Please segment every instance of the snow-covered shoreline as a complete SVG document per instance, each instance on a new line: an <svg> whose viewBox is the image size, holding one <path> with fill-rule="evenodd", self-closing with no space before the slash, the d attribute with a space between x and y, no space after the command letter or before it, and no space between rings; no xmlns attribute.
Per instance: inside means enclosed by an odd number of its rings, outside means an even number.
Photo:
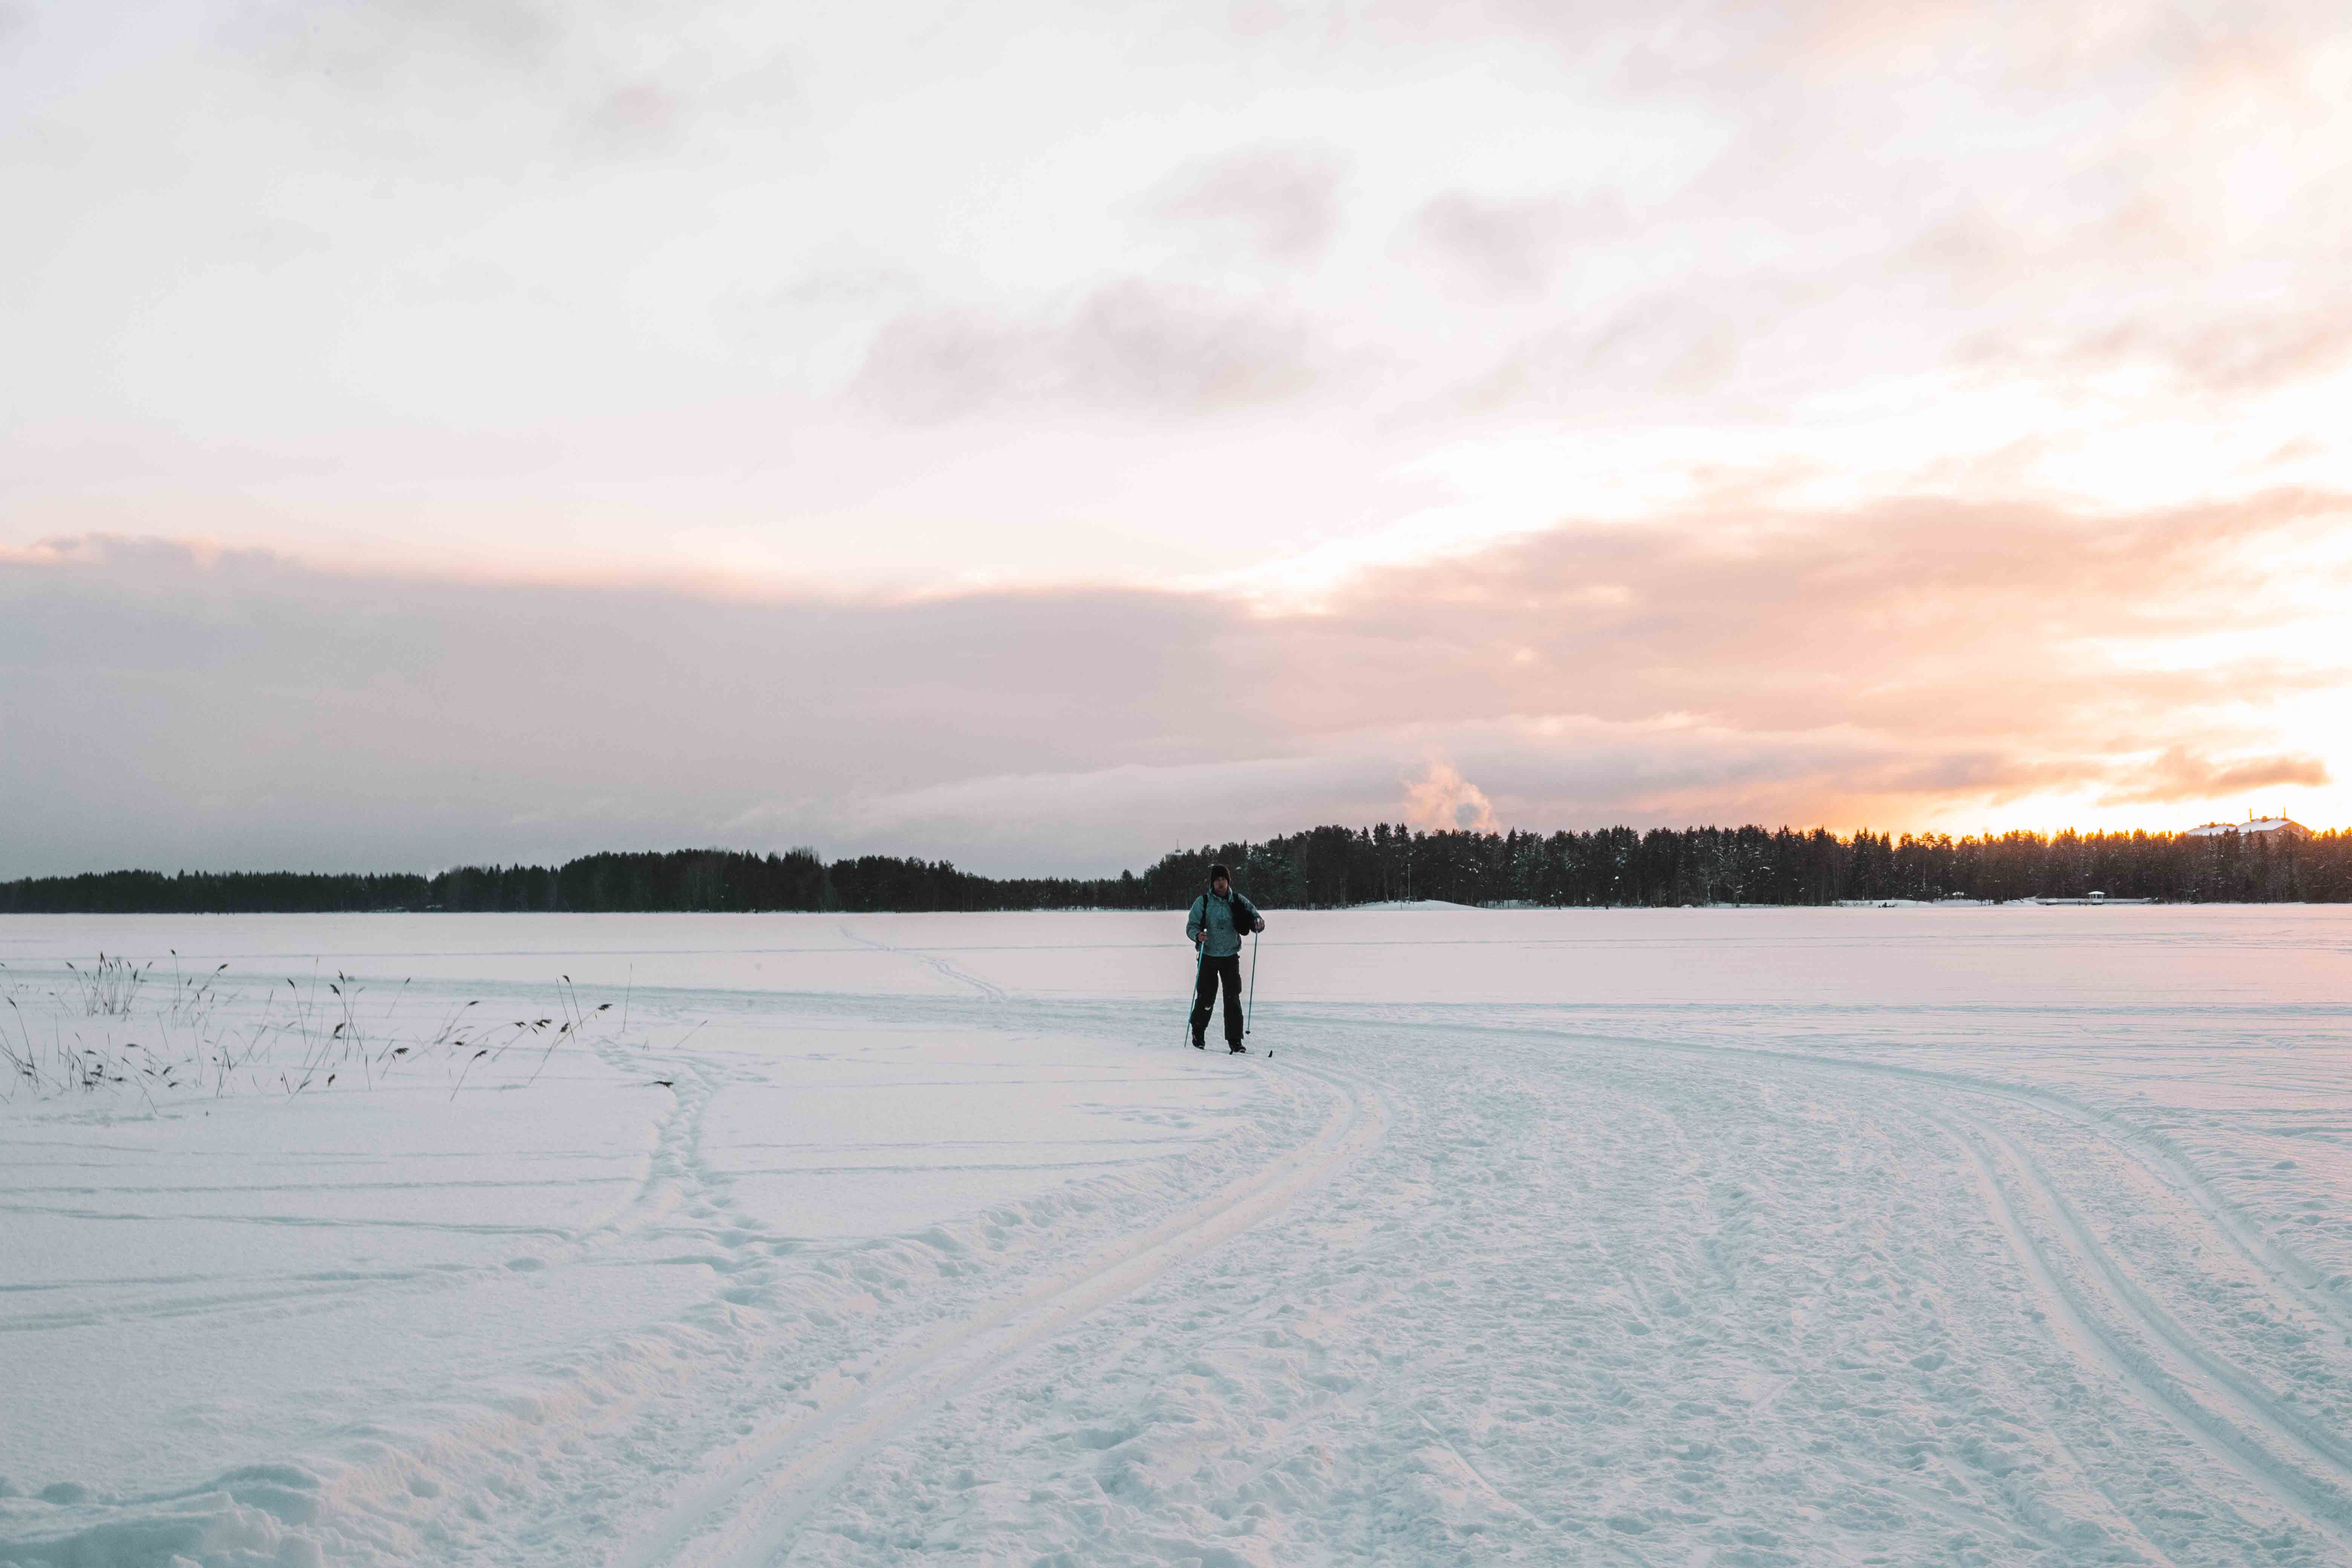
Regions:
<svg viewBox="0 0 2352 1568"><path fill-rule="evenodd" d="M1276 1058L1207 1058L1178 1044L1185 953L1167 916L58 918L0 920L0 973L26 998L99 951L215 965L256 989L339 971L430 1018L471 998L523 1016L567 973L588 1005L625 998L629 1024L564 1041L540 1071L269 1093L21 1092L0 1110L0 1325L13 1352L0 1407L0 1562L851 1563L923 1557L1071 1562L1416 1560L2352 1562L2352 921L2335 910L2165 908L1984 911L1389 911L1288 915L1261 952L1259 1036Z"/></svg>

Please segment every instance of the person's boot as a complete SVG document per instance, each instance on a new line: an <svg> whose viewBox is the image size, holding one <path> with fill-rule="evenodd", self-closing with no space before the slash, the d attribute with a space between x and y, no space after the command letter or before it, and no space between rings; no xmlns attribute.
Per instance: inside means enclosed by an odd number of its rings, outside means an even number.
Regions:
<svg viewBox="0 0 2352 1568"><path fill-rule="evenodd" d="M1246 1054L1246 1047L1237 1040L1229 1041L1229 1054Z"/></svg>
<svg viewBox="0 0 2352 1568"><path fill-rule="evenodd" d="M1192 1042L1194 1048L1205 1050L1205 1030L1193 1032Z"/></svg>

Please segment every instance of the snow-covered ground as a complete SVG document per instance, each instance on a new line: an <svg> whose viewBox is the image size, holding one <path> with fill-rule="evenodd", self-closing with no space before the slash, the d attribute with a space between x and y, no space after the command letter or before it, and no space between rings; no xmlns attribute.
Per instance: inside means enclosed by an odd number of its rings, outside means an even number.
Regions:
<svg viewBox="0 0 2352 1568"><path fill-rule="evenodd" d="M1275 914L1262 956L1255 1057L1195 1054L1178 1038L1191 960L1174 915L0 919L0 1029L22 1061L0 1134L0 1563L861 1563L935 1559L1016 1563L2352 1563L2352 910L2018 908ZM99 952L162 961L126 999Z"/></svg>

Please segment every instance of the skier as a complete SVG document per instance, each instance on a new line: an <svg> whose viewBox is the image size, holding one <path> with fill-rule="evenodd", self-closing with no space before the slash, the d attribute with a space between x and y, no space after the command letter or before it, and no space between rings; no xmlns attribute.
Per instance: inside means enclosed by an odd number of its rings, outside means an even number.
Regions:
<svg viewBox="0 0 2352 1568"><path fill-rule="evenodd" d="M1229 868L1220 863L1210 868L1210 889L1194 900L1188 913L1186 933L1200 953L1195 998L1191 1018L1192 1043L1197 1048L1205 1050L1205 1033L1219 983L1223 984L1224 1032L1231 1053L1244 1053L1239 952L1243 935L1264 931L1265 922L1255 908L1232 889Z"/></svg>

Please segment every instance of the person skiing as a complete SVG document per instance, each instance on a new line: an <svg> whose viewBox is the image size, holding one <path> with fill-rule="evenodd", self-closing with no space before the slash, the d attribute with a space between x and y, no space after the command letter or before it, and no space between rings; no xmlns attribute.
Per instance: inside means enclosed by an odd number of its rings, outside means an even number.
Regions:
<svg viewBox="0 0 2352 1568"><path fill-rule="evenodd" d="M1205 1050L1205 1033L1217 987L1223 985L1224 1034L1231 1052L1243 1053L1244 1025L1240 997L1240 938L1265 930L1263 916L1248 900L1232 890L1229 868L1218 863L1210 868L1210 889L1195 900L1187 914L1186 933L1200 953L1194 1001L1190 1021L1193 1047Z"/></svg>

